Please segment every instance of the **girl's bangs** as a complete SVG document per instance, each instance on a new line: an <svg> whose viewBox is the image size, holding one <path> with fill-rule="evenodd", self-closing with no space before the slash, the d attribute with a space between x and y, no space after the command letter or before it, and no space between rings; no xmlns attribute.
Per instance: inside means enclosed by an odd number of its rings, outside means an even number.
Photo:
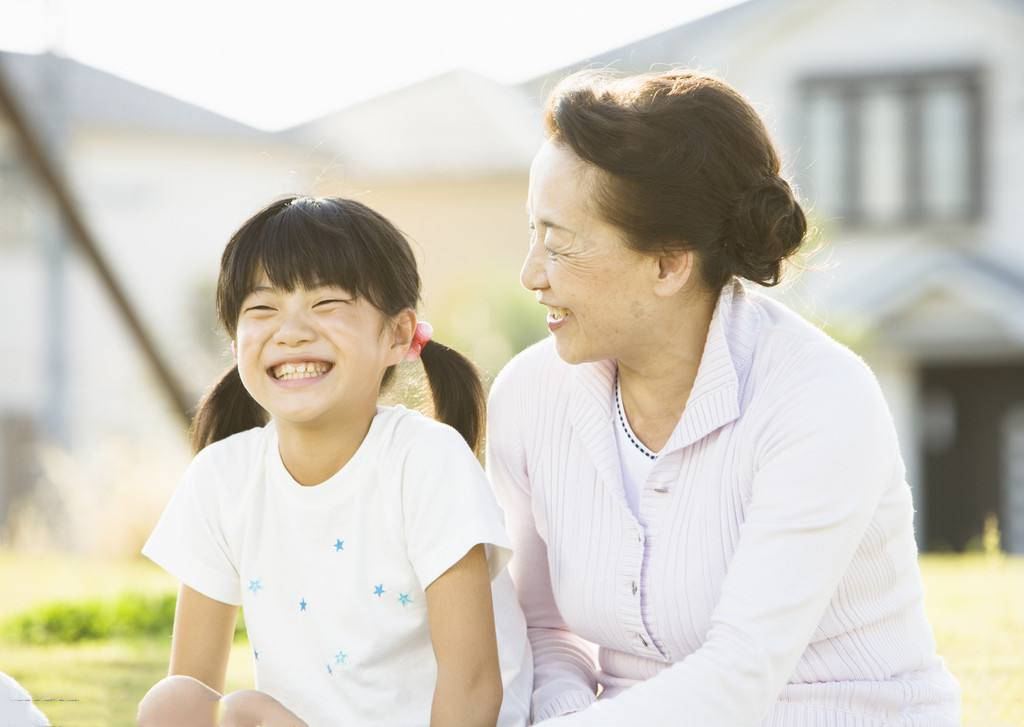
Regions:
<svg viewBox="0 0 1024 727"><path fill-rule="evenodd" d="M235 317L244 300L255 288L264 273L272 287L290 292L298 288L311 288L328 285L341 287L355 297L370 297L365 281L358 271L366 269L365 248L349 235L341 215L330 213L328 202L318 200L287 204L273 214L243 229L236 235L233 253L223 269L224 281L231 315ZM302 208L307 205L315 205L315 214L311 214Z"/></svg>

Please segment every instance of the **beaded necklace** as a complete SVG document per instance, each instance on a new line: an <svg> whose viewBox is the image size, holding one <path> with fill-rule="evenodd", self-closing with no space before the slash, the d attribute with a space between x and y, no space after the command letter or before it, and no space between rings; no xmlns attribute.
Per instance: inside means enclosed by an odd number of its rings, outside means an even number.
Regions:
<svg viewBox="0 0 1024 727"><path fill-rule="evenodd" d="M624 432L631 443L646 457L652 460L656 459L657 455L644 446L636 439L632 433L624 415L621 403L620 390L620 383L617 370L615 376L615 400L618 417Z"/></svg>

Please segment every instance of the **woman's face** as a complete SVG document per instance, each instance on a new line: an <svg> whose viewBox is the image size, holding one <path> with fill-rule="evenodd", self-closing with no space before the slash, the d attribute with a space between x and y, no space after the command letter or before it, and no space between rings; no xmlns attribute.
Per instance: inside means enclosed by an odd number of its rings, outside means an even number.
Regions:
<svg viewBox="0 0 1024 727"><path fill-rule="evenodd" d="M559 356L570 364L621 357L644 338L644 325L650 323L651 303L650 281L658 266L657 258L637 253L626 246L620 229L602 220L595 214L591 197L592 175L597 173L566 147L548 141L538 152L531 167L527 206L531 231L530 245L521 273L522 285L536 292L538 301L546 306L548 327L552 331Z"/></svg>

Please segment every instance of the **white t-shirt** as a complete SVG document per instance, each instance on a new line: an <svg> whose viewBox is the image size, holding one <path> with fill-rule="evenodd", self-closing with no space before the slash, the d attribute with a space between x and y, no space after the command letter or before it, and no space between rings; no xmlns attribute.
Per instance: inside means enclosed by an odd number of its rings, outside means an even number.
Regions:
<svg viewBox="0 0 1024 727"><path fill-rule="evenodd" d="M532 663L524 620L505 566L510 554L502 516L479 464L456 430L401 406L379 407L363 442L343 468L318 486L302 486L293 479L281 462L274 422L212 443L196 456L141 552L195 590L224 603L242 606L253 653L256 688L271 695L313 727L348 725L428 725L437 671L428 628L425 588L477 544L485 543L491 574L497 636L505 692L499 726L526 724L532 687Z"/></svg>
<svg viewBox="0 0 1024 727"><path fill-rule="evenodd" d="M17 682L11 677L0 671L0 725L16 725L20 727L47 727L51 724L47 717L34 706L30 694Z"/></svg>

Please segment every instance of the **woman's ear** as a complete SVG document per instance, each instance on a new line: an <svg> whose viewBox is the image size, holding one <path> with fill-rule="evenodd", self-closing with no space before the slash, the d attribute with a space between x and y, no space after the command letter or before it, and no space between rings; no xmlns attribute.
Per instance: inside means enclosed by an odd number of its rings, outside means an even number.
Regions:
<svg viewBox="0 0 1024 727"><path fill-rule="evenodd" d="M654 286L654 290L657 295L669 297L673 296L685 288L695 273L696 265L696 254L690 250L667 250L657 255L657 275Z"/></svg>

